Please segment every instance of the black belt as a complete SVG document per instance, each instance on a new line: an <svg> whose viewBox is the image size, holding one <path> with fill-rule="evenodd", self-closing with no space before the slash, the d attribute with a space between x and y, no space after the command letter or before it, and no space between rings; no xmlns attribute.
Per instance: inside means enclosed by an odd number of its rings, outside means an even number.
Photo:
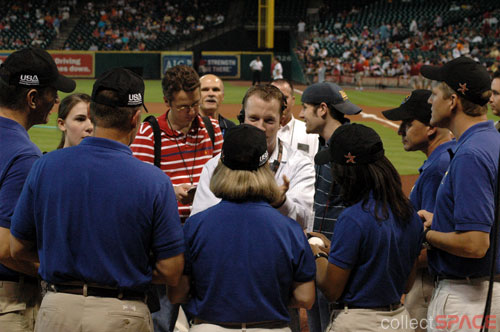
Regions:
<svg viewBox="0 0 500 332"><path fill-rule="evenodd" d="M334 303L330 304L330 309L332 310L353 309L366 309L378 311L393 311L398 309L402 307L403 306L399 301L395 303L384 306L373 307L359 306L350 304L342 303Z"/></svg>
<svg viewBox="0 0 500 332"><path fill-rule="evenodd" d="M104 286L84 284L56 284L48 283L47 289L48 291L65 293L78 295L89 296L103 297L112 298L117 298L123 300L135 300L146 301L146 297L145 292L137 291L126 289L113 288Z"/></svg>
<svg viewBox="0 0 500 332"><path fill-rule="evenodd" d="M0 281L19 282L21 282L21 281L26 284L37 284L39 283L38 279L30 276L1 276L0 279Z"/></svg>
<svg viewBox="0 0 500 332"><path fill-rule="evenodd" d="M260 322L238 323L232 323L212 322L204 320L199 318L195 318L193 322L195 325L200 324L209 324L216 325L220 326L224 328L233 329L255 328L260 329L275 329L288 327L288 323L283 321L274 321Z"/></svg>
<svg viewBox="0 0 500 332"><path fill-rule="evenodd" d="M482 279L487 280L489 280L489 276L473 277L459 277L455 276L437 275L439 276L434 276L434 279L436 282L442 280L447 280L445 279L452 280L456 280L473 281ZM495 281L500 281L500 275L496 275L494 278Z"/></svg>

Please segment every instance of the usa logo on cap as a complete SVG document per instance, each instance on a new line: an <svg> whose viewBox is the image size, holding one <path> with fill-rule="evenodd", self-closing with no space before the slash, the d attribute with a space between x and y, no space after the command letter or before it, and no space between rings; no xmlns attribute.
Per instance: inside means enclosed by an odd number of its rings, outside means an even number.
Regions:
<svg viewBox="0 0 500 332"><path fill-rule="evenodd" d="M25 74L27 75L20 75L20 77L19 84L24 85L40 85L39 80L37 75L29 75Z"/></svg>
<svg viewBox="0 0 500 332"><path fill-rule="evenodd" d="M129 94L128 97L128 105L130 106L141 105L142 103L142 95L139 93L135 94Z"/></svg>

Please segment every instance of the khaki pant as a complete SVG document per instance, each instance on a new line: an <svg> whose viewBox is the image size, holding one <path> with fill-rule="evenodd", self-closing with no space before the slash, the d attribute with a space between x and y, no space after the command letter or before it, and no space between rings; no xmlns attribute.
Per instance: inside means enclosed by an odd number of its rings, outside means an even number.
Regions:
<svg viewBox="0 0 500 332"><path fill-rule="evenodd" d="M325 331L328 332L357 332L361 331L366 332L385 332L389 331L408 332L415 331L410 325L410 318L405 306L398 309L393 311L377 311L370 309L355 309L335 310L332 314L332 321Z"/></svg>
<svg viewBox="0 0 500 332"><path fill-rule="evenodd" d="M427 312L434 287L434 282L432 277L428 272L427 268L417 270L415 282L410 292L405 296L405 305L413 321L419 322L415 332L424 332L428 330L421 326L426 326L425 321L427 318Z"/></svg>
<svg viewBox="0 0 500 332"><path fill-rule="evenodd" d="M40 289L38 285L34 283L25 283L21 278L21 282L0 281L0 331L19 332L32 332L34 328L36 316L40 305L41 297Z"/></svg>
<svg viewBox="0 0 500 332"><path fill-rule="evenodd" d="M49 291L43 299L38 315L35 328L35 332L62 332L83 331L90 332L94 331L99 332L124 331L143 332L153 332L153 327L151 315L145 303L138 301L120 300L116 298L111 298L77 295L62 293L57 293Z"/></svg>
<svg viewBox="0 0 500 332"><path fill-rule="evenodd" d="M484 311L487 295L489 282L486 277L482 279L462 280L450 280L448 279L440 280L434 290L428 311L428 332L452 332L456 331L465 332L479 331ZM491 306L490 318L488 326L490 332L496 332L500 331L500 282L495 282L493 288L493 294Z"/></svg>
<svg viewBox="0 0 500 332"><path fill-rule="evenodd" d="M210 324L195 324L190 328L189 332L239 332L237 331L244 332L291 332L290 327L280 328L271 329L251 328L243 328L239 329L233 328L225 328L218 325Z"/></svg>

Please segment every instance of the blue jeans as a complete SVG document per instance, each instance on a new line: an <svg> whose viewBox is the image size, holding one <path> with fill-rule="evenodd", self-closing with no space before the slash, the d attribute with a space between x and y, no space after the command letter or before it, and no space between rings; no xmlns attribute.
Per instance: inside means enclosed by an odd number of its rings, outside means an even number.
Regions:
<svg viewBox="0 0 500 332"><path fill-rule="evenodd" d="M310 332L324 332L326 329L330 321L330 317L329 302L320 290L316 287L316 297L315 302L312 308L307 311L308 321L309 328Z"/></svg>
<svg viewBox="0 0 500 332"><path fill-rule="evenodd" d="M168 299L166 292L166 285L155 285L158 292L160 304L160 310L152 314L152 318L155 332L173 332L177 318L179 310L179 304L172 304Z"/></svg>

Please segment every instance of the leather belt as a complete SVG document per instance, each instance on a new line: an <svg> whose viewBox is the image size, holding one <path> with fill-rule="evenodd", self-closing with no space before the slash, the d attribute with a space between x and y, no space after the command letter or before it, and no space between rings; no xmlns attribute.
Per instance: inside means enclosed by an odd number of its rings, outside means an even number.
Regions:
<svg viewBox="0 0 500 332"><path fill-rule="evenodd" d="M391 304L384 306L373 307L359 306L350 304L342 303L333 303L330 305L330 309L333 310L354 309L365 309L377 311L394 311L402 307L404 305L399 302Z"/></svg>
<svg viewBox="0 0 500 332"><path fill-rule="evenodd" d="M214 322L208 321L198 318L194 318L193 323L197 325L200 324L209 324L221 326L221 327L231 329L243 329L247 328L266 329L284 328L288 326L288 323L284 321L275 321L259 322L237 323L232 323Z"/></svg>
<svg viewBox="0 0 500 332"><path fill-rule="evenodd" d="M443 280L449 280L459 282L463 281L465 284L465 282L469 283L474 282L488 281L490 277L489 276L475 277L465 277L447 276L442 275L438 276L434 276L434 280L436 283ZM500 275L496 275L493 280L496 282L500 282Z"/></svg>
<svg viewBox="0 0 500 332"><path fill-rule="evenodd" d="M123 289L115 288L104 286L81 283L70 283L56 284L48 283L47 288L48 291L72 294L85 296L91 296L113 298L117 298L123 300L133 300L146 301L146 297L145 292L131 290L129 289Z"/></svg>

